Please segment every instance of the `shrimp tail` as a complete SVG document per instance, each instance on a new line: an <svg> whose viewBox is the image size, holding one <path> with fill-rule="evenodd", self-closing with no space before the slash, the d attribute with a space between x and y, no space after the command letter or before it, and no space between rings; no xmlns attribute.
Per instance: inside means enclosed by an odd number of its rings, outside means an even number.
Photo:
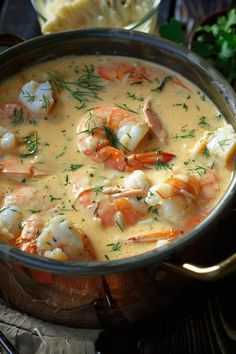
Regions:
<svg viewBox="0 0 236 354"><path fill-rule="evenodd" d="M167 144L168 140L168 134L165 128L164 127L160 117L158 113L154 112L152 108L152 99L149 97L145 103L144 106L143 110L145 117L146 121L151 129L155 135L159 140L162 145L165 144Z"/></svg>
<svg viewBox="0 0 236 354"><path fill-rule="evenodd" d="M183 232L175 228L171 228L169 229L160 231L149 234L140 235L129 238L126 241L126 243L145 243L156 242L164 238L165 240L172 241L182 234Z"/></svg>

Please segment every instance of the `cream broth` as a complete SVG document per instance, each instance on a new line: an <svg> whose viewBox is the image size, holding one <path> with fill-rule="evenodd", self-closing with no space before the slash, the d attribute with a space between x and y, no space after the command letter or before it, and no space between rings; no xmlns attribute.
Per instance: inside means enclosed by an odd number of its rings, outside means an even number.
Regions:
<svg viewBox="0 0 236 354"><path fill-rule="evenodd" d="M71 235L52 246L50 220L57 215L71 222L69 229L76 233L79 227L79 237L86 235L93 248L93 257L99 260L117 259L142 253L170 242L204 218L214 207L226 191L232 176L232 170L227 166L235 150L235 134L217 140L218 128L226 127L226 121L216 107L202 91L185 79L163 67L135 59L93 56L69 56L35 65L1 83L0 87L1 107L1 127L14 134L17 142L13 149L0 149L1 216L10 208L20 214L18 231L10 230L6 220L0 221L1 237L4 241L16 245L27 252L36 253L56 259L77 259L75 245L68 251L65 244L71 240ZM124 167L111 168L110 163L113 156L109 153L100 159L95 154L112 145L127 156L137 153L156 152L155 163L147 160L131 166L124 158ZM70 83L83 75L86 68L93 68L97 86L89 97L80 93L79 100L72 92L78 87ZM29 107L36 99L36 95L21 88L32 80L40 83L49 81L51 86L43 92L41 110L33 112ZM110 126L111 116L114 112L129 125L125 137ZM132 151L127 148L133 124L143 131L144 136ZM41 220L34 236L29 231L21 238L28 218L33 218L34 230L37 218ZM16 171L10 171L3 163L13 157L20 160L20 167L14 162ZM34 176L20 172L21 167L30 165L34 170ZM139 178L148 180L149 186L145 185L136 187ZM132 175L135 183L130 192L127 177ZM99 131L97 120L101 119L101 115L106 115ZM216 151L209 145L216 135ZM11 111L7 105L18 103L19 107ZM133 170L142 170L146 175L135 175ZM45 95L51 89L54 102ZM166 205L166 201L171 201L177 197L175 205ZM183 208L172 218L169 213L176 213L175 208ZM101 141L105 141L104 147L98 147L101 132ZM154 193L158 194L158 201L153 201ZM132 221L127 209L131 207ZM144 237L151 234L153 239L149 240ZM66 80L60 85L58 78ZM168 195L163 197L162 187ZM171 155L160 155L164 151ZM159 123L154 128L153 121ZM224 154L230 145L231 150ZM22 96L20 104L19 97L20 92ZM43 242L48 245L41 248ZM104 126L108 127L104 134ZM167 230L172 230L168 236Z"/></svg>

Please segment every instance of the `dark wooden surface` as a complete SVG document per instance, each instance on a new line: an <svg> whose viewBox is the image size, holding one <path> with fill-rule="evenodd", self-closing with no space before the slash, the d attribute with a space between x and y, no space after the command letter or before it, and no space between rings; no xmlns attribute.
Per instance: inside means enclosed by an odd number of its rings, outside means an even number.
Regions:
<svg viewBox="0 0 236 354"><path fill-rule="evenodd" d="M195 284L191 297L186 301L179 300L175 309L168 312L164 318L155 317L149 321L132 327L106 331L102 332L96 344L97 352L104 354L126 353L131 354L236 354L236 296L235 275L226 279L210 284ZM29 0L1 0L0 5L1 14L0 19L0 32L15 33L27 39L40 34L37 18ZM163 23L169 18L175 16L182 20L183 26L188 29L202 17L223 5L221 1L174 0L163 0L160 9L159 22ZM235 235L236 219L235 212L230 214L221 224L218 230L219 236L223 236L221 242L218 246L214 245L214 251L217 246L219 259L230 254L236 247ZM223 6L236 5L236 0L226 0ZM170 291L178 292L181 281L176 283L176 288ZM190 27L190 15L192 15L192 22ZM190 7L194 13L189 14Z"/></svg>

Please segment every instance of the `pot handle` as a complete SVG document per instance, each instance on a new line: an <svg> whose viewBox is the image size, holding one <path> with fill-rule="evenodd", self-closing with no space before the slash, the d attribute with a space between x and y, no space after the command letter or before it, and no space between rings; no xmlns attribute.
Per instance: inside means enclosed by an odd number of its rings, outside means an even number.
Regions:
<svg viewBox="0 0 236 354"><path fill-rule="evenodd" d="M163 262L162 265L164 268L196 279L204 281L212 281L220 279L230 274L236 270L236 252L234 254L214 265L208 267L204 267L196 265L189 263L180 264L168 262Z"/></svg>
<svg viewBox="0 0 236 354"><path fill-rule="evenodd" d="M24 40L22 37L21 37L15 34L7 34L3 33L1 34L0 35L0 51L3 51L10 47L11 47L18 44L25 41Z"/></svg>

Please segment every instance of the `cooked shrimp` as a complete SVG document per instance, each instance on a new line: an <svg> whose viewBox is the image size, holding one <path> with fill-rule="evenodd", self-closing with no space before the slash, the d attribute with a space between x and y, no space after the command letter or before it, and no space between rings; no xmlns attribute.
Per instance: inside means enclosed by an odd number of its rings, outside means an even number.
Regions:
<svg viewBox="0 0 236 354"><path fill-rule="evenodd" d="M26 252L29 253L37 254L37 250L36 241L44 226L44 223L38 215L32 215L23 221L22 226L22 230L21 235L16 241L16 246L21 249L21 250Z"/></svg>
<svg viewBox="0 0 236 354"><path fill-rule="evenodd" d="M19 207L15 205L10 205L12 206L5 206L1 209L0 216L0 239L2 239L5 241L9 241L13 240L20 235L21 229L21 223L23 219L23 215L20 208Z"/></svg>
<svg viewBox="0 0 236 354"><path fill-rule="evenodd" d="M172 223L180 223L183 218L191 212L194 207L194 203L198 197L200 192L200 185L198 181L195 177L189 175L181 174L168 178L162 182L160 182L150 188L148 194L147 198L145 200L148 205L153 206L158 206L160 213L163 217L163 218Z"/></svg>
<svg viewBox="0 0 236 354"><path fill-rule="evenodd" d="M133 113L128 112L122 109L117 109L97 108L89 112L89 116L82 120L81 124L78 126L77 133L79 135L78 144L79 149L85 154L89 156L95 161L99 163L103 163L109 168L121 171L130 171L147 168L156 164L159 159L162 163L166 163L173 159L175 155L170 153L160 152L152 152L133 154L128 154L136 149L141 141L145 138L149 129L148 125L144 120Z"/></svg>
<svg viewBox="0 0 236 354"><path fill-rule="evenodd" d="M145 109L143 109L147 123L162 145L167 143L168 139L168 135L166 129L165 129L161 120L159 116L156 112L153 111L152 106L152 99L150 98L149 97L145 103L144 108Z"/></svg>
<svg viewBox="0 0 236 354"><path fill-rule="evenodd" d="M91 209L96 217L101 220L102 225L106 227L117 225L122 229L128 226L136 224L136 223L147 215L147 207L144 201L144 197L146 197L150 182L146 175L143 171L134 171L129 176L125 177L121 185L100 188L99 193L95 187L85 187L80 188L77 198L84 207Z"/></svg>
<svg viewBox="0 0 236 354"><path fill-rule="evenodd" d="M15 149L16 143L16 139L15 134L4 128L0 126L0 153L2 152L6 153L7 152L12 151Z"/></svg>
<svg viewBox="0 0 236 354"><path fill-rule="evenodd" d="M135 236L127 239L126 243L141 243L158 242L159 240L163 240L163 239L168 242L172 241L181 235L183 233L179 230L174 228L170 228L170 229L163 230L153 233L142 235Z"/></svg>
<svg viewBox="0 0 236 354"><path fill-rule="evenodd" d="M119 81L123 83L124 84L128 82L132 83L137 82L139 82L143 80L149 80L150 74L147 70L146 68L134 66L124 63L114 63L116 64L106 65L99 65L98 70L98 74L104 79L110 81Z"/></svg>
<svg viewBox="0 0 236 354"><path fill-rule="evenodd" d="M8 178L28 178L44 176L49 174L49 170L45 169L42 168L28 161L22 161L20 158L11 158L0 161L0 175L5 176Z"/></svg>
<svg viewBox="0 0 236 354"><path fill-rule="evenodd" d="M199 181L201 188L200 196L200 200L204 200L204 202L212 201L212 200L216 198L220 191L219 184L219 178L216 171L214 169L210 169L205 175L203 175Z"/></svg>
<svg viewBox="0 0 236 354"><path fill-rule="evenodd" d="M44 82L40 83L34 80L32 80L24 85L19 95L19 99L21 103L31 111L35 113L37 113L44 112L44 113L49 111L54 102L54 100L52 96L52 87L49 81Z"/></svg>
<svg viewBox="0 0 236 354"><path fill-rule="evenodd" d="M10 103L8 104L4 104L0 105L0 118L10 119L12 120L14 124L22 124L23 122L24 117L27 118L28 118L29 114L29 111L20 103Z"/></svg>
<svg viewBox="0 0 236 354"><path fill-rule="evenodd" d="M61 216L54 216L50 221L48 225L44 227L37 239L36 244L38 254L47 257L56 259L80 260L84 259L85 260L93 259L95 258L93 250L91 245L87 237L84 232L80 229L75 227L70 221ZM58 258L55 256L59 256Z"/></svg>

